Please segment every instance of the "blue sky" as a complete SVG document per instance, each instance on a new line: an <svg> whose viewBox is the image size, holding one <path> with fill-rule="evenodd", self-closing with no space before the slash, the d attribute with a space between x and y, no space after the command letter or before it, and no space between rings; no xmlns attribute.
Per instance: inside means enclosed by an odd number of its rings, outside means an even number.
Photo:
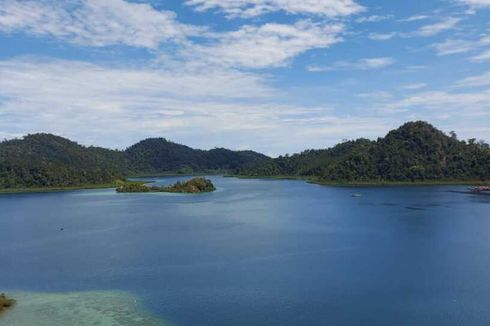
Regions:
<svg viewBox="0 0 490 326"><path fill-rule="evenodd" d="M0 0L0 138L12 138L35 132L50 132L71 138L83 144L123 148L145 137L163 137L198 148L228 147L234 149L253 149L272 155L297 152L309 148L326 148L344 139L362 137L375 138L409 120L426 120L445 131L456 131L460 138L475 137L490 141L490 0L385 1L379 0L143 0L134 1L114 0Z"/></svg>

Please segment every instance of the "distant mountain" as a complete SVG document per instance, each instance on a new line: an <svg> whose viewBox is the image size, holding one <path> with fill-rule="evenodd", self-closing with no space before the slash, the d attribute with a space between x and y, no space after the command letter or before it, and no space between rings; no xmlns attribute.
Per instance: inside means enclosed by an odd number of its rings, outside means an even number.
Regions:
<svg viewBox="0 0 490 326"><path fill-rule="evenodd" d="M309 150L299 154L266 160L252 167L240 169L239 174L253 176L285 176L314 177L322 181L354 182L371 181L411 181L434 180L490 180L490 147L486 144L472 139L466 142L458 140L455 135L449 136L425 122L419 121L407 123L397 129L390 132L383 138L373 141L362 139L342 143L329 149L321 150Z"/></svg>
<svg viewBox="0 0 490 326"><path fill-rule="evenodd" d="M9 140L0 143L0 189L55 187L71 187L111 183L118 179L134 175L147 175L163 173L193 173L216 172L227 173L246 166L255 164L269 157L250 151L234 151L223 149L215 149L208 151L196 150L186 146L170 142L162 138L144 140L130 147L125 151L119 151L95 147L86 147L64 138L50 134L33 134L20 139Z"/></svg>

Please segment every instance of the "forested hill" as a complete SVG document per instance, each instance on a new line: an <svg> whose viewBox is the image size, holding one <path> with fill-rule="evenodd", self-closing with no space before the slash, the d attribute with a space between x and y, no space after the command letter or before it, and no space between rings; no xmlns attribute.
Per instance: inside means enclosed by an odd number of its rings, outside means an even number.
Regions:
<svg viewBox="0 0 490 326"><path fill-rule="evenodd" d="M344 142L332 148L321 150L309 150L299 154L266 160L256 165L252 168L242 168L238 174L250 176L286 176L313 177L319 181L330 182L372 182L395 181L454 180L481 180L490 181L490 150L488 144L471 139L467 141L459 141L455 134L447 135L426 122L418 121L407 123L397 129L390 132L383 138L373 141L362 139Z"/></svg>
<svg viewBox="0 0 490 326"><path fill-rule="evenodd" d="M267 156L251 151L234 151L220 148L209 150L198 150L182 145L170 142L163 138L150 138L142 141L128 148L125 152L129 168L134 174L141 174L164 173L170 171L182 173L189 173L207 171L224 172L228 172L254 165L268 159Z"/></svg>
<svg viewBox="0 0 490 326"><path fill-rule="evenodd" d="M20 139L8 140L0 143L0 189L56 187L72 187L104 184L135 175L146 175L160 173L178 173L231 172L259 162L269 158L264 155L249 151L241 151L237 152L224 149L215 149L207 151L193 149L189 147L171 142L162 138L145 140L122 151L111 150L97 147L86 147L64 138L49 134L33 134Z"/></svg>
<svg viewBox="0 0 490 326"><path fill-rule="evenodd" d="M36 134L27 136L22 139L11 140L0 143L0 189L42 187L62 187L109 183L124 176L127 172L123 152L115 151L94 147L85 147L67 139L49 134Z"/></svg>
<svg viewBox="0 0 490 326"><path fill-rule="evenodd" d="M198 150L160 138L146 139L122 151L93 147L85 147L67 139L49 134L36 134L0 143L0 189L85 186L109 183L131 176L170 173L234 173L250 176L284 176L311 177L320 181L331 182L419 181L426 180L459 180L463 181L490 180L490 150L487 144L475 140L461 141L454 134L447 135L425 122L418 121L406 124L375 141L364 139L344 142L332 148L321 150L309 150L299 154L272 159L251 151L233 151L225 149Z"/></svg>

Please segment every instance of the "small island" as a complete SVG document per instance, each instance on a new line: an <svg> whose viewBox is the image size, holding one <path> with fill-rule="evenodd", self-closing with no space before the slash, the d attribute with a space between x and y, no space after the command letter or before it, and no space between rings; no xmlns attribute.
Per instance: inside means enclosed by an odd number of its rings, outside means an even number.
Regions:
<svg viewBox="0 0 490 326"><path fill-rule="evenodd" d="M160 187L154 186L150 186L140 183L125 183L117 187L116 191L120 193L134 193L157 192L180 193L203 193L212 192L216 190L213 184L210 180L200 177L198 177L184 182L180 182L180 181L175 184L168 186Z"/></svg>
<svg viewBox="0 0 490 326"><path fill-rule="evenodd" d="M8 298L4 293L0 294L0 314L6 310L11 308L15 305L16 301L14 299Z"/></svg>

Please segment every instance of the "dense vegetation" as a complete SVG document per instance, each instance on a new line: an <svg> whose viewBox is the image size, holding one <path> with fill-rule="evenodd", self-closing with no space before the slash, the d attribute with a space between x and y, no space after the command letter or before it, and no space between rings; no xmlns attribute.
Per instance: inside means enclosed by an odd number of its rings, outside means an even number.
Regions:
<svg viewBox="0 0 490 326"><path fill-rule="evenodd" d="M198 177L184 182L180 182L180 181L173 185L162 187L153 186L149 186L139 183L125 183L116 188L117 192L124 193L159 192L182 193L198 193L211 192L216 190L216 189L211 181L202 177Z"/></svg>
<svg viewBox="0 0 490 326"><path fill-rule="evenodd" d="M250 166L268 158L266 156L252 151L234 151L218 148L207 151L193 149L187 146L182 145L170 142L163 138L150 138L142 141L128 148L125 152L130 170L135 174L153 174L166 173L170 171L184 174L188 174L206 172L229 172L245 166Z"/></svg>
<svg viewBox="0 0 490 326"><path fill-rule="evenodd" d="M408 122L399 128L388 133L386 137L373 141L362 139L351 141L347 141L329 149L321 150L311 150L291 156L284 156L274 159L269 159L254 166L240 169L238 174L250 176L285 176L310 177L322 182L363 182L408 181L455 180L490 180L490 149L488 144L471 139L467 141L459 141L455 134L447 135L425 122Z"/></svg>
<svg viewBox="0 0 490 326"><path fill-rule="evenodd" d="M125 165L123 152L115 151L94 147L84 147L67 139L49 134L26 135L22 140L16 139L0 143L0 189L43 187L67 187L94 184L110 183L116 179L123 177L127 172Z"/></svg>
<svg viewBox="0 0 490 326"><path fill-rule="evenodd" d="M241 151L237 152L224 149L215 149L208 151L197 150L162 139L148 139L133 146L124 151L118 151L95 147L85 147L67 139L49 134L33 134L23 138L5 141L0 143L0 189L67 187L77 187L89 185L112 184L115 180L122 179L128 176L173 173L200 173L216 171L226 173L248 165L254 164L268 158L263 155L249 151Z"/></svg>
<svg viewBox="0 0 490 326"><path fill-rule="evenodd" d="M14 299L12 299L8 298L4 293L0 294L0 314L6 310L14 306L16 302Z"/></svg>
<svg viewBox="0 0 490 326"><path fill-rule="evenodd" d="M427 123L418 121L407 123L375 141L361 139L344 142L332 148L320 150L309 150L302 153L273 159L251 151L233 151L219 148L207 151L194 149L159 138L147 139L136 144L123 151L118 151L95 147L85 147L67 139L49 134L28 135L22 139L9 140L0 143L0 189L59 187L77 187L89 185L112 184L116 180L129 176L162 174L227 173L251 176L287 176L311 178L323 182L357 182L469 180L490 180L490 149L488 144L471 139L467 141L458 140L454 133L447 135Z"/></svg>

